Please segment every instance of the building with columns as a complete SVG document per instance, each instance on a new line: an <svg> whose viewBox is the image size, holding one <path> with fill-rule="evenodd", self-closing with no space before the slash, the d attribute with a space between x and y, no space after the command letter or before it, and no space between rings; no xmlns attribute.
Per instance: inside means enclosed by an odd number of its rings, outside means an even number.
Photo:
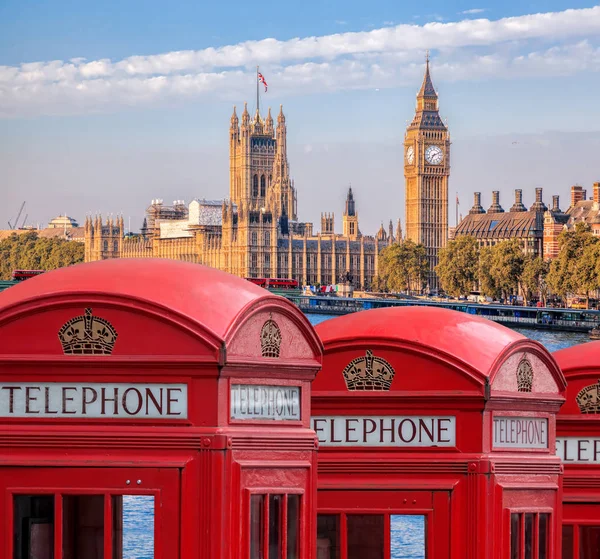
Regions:
<svg viewBox="0 0 600 559"><path fill-rule="evenodd" d="M264 118L258 110L252 118L245 104L240 120L234 107L229 130L230 172L230 191L228 200L194 200L187 205L180 200L166 206L162 200L153 200L148 209L140 235L124 236L122 217L104 222L98 217L86 219L86 261L124 257L148 258L155 257L178 259L208 265L245 278L294 278L304 285L325 285L349 282L357 289L369 289L376 274L380 249L401 238L402 233L399 220L395 235L391 220L387 233L383 228L374 236L364 236L360 230L357 207L353 190L349 188L342 217L342 233L336 233L334 213L321 213L321 230L315 234L312 223L299 221L297 213L297 190L291 177L287 154L287 123L281 106L275 123L270 110Z"/></svg>
<svg viewBox="0 0 600 559"><path fill-rule="evenodd" d="M417 102L415 116L406 131L404 142L404 160L406 223L406 238L425 246L430 271L428 279L429 288L434 289L438 288L438 282L434 269L438 262L439 250L446 246L448 238L448 184L450 172L450 135L447 127L439 115L438 96L431 79L429 67L429 57L427 56L425 73L422 85L417 95Z"/></svg>

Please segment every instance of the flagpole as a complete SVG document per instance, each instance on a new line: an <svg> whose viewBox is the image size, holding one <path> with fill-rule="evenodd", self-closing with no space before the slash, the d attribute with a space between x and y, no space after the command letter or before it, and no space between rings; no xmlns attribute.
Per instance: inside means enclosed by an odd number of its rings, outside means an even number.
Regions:
<svg viewBox="0 0 600 559"><path fill-rule="evenodd" d="M259 111L259 67L257 64L256 71L256 85L257 105L257 113L260 114Z"/></svg>

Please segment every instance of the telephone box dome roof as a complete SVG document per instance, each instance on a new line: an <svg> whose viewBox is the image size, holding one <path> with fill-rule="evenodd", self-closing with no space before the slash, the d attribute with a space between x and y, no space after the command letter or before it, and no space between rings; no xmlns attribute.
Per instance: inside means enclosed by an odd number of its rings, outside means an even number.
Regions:
<svg viewBox="0 0 600 559"><path fill-rule="evenodd" d="M537 344L520 334L486 319L465 313L434 307L412 306L414 307L391 307L360 312L325 321L315 327L327 351L337 345L346 345L354 339L386 341L392 343L402 343L458 359L472 368L487 376L492 374L494 364L502 354L512 346L523 344Z"/></svg>
<svg viewBox="0 0 600 559"><path fill-rule="evenodd" d="M600 369L600 341L594 341L573 346L559 350L553 353L554 358L565 374L567 374L572 371L581 370L596 370Z"/></svg>
<svg viewBox="0 0 600 559"><path fill-rule="evenodd" d="M236 276L202 265L166 259L112 259L71 266L48 272L27 280L3 292L0 297L0 320L24 307L57 304L61 301L83 300L93 297L102 297L122 306L134 308L140 305L151 305L160 314L183 318L187 324L196 324L210 335L213 344L219 345L234 335L239 325L251 312L259 307L267 310L271 308L286 313L319 354L321 345L310 323L297 307L287 300Z"/></svg>

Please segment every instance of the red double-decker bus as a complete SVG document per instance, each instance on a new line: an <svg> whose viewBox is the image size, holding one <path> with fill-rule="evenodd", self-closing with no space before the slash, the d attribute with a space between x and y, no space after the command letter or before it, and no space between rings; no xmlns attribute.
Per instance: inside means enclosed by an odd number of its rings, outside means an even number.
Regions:
<svg viewBox="0 0 600 559"><path fill-rule="evenodd" d="M254 284L267 289L298 289L299 285L298 281L293 279L279 278L245 278L249 281Z"/></svg>
<svg viewBox="0 0 600 559"><path fill-rule="evenodd" d="M44 270L14 270L12 273L12 280L17 281L21 281L44 273Z"/></svg>

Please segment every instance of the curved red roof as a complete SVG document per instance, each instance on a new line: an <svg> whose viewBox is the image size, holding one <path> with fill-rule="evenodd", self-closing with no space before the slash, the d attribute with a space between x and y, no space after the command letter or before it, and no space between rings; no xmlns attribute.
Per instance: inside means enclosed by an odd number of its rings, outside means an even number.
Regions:
<svg viewBox="0 0 600 559"><path fill-rule="evenodd" d="M576 370L585 369L596 369L600 368L600 341L594 341L573 346L553 352L553 356L564 373Z"/></svg>
<svg viewBox="0 0 600 559"><path fill-rule="evenodd" d="M163 307L199 323L223 340L239 314L251 304L270 300L277 301L278 305L294 307L296 314L301 314L292 303L236 276L202 265L166 259L113 259L71 266L45 273L27 280L0 293L0 310L35 299L78 294L106 294L144 301Z"/></svg>
<svg viewBox="0 0 600 559"><path fill-rule="evenodd" d="M488 376L492 373L492 366L497 359L508 347L517 343L529 342L538 345L526 337L487 319L456 311L441 308L413 306L414 307L391 307L364 311L324 321L315 327L327 351L328 346L341 342L350 342L356 338L411 343L449 354Z"/></svg>

